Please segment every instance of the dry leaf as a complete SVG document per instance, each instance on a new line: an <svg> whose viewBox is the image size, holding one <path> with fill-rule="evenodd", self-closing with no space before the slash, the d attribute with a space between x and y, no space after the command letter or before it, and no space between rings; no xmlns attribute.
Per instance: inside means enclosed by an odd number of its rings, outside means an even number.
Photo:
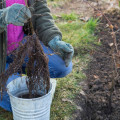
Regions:
<svg viewBox="0 0 120 120"><path fill-rule="evenodd" d="M115 43L110 43L109 45L111 48L114 44Z"/></svg>
<svg viewBox="0 0 120 120"><path fill-rule="evenodd" d="M68 102L72 104L73 102L70 100L66 98L63 98L62 101L64 102Z"/></svg>
<svg viewBox="0 0 120 120"><path fill-rule="evenodd" d="M82 89L80 93L81 94L85 96L86 95L84 91Z"/></svg>
<svg viewBox="0 0 120 120"><path fill-rule="evenodd" d="M92 50L90 51L90 55L92 55L96 52L93 50Z"/></svg>
<svg viewBox="0 0 120 120"><path fill-rule="evenodd" d="M98 41L99 44L101 41L101 37Z"/></svg>
<svg viewBox="0 0 120 120"><path fill-rule="evenodd" d="M78 106L73 102L71 102L73 101L65 98L63 98L62 101L64 102L68 102L75 106L76 106L77 109L81 111L83 111L83 109L79 106Z"/></svg>
<svg viewBox="0 0 120 120"><path fill-rule="evenodd" d="M118 64L116 64L117 68L120 68L120 64L116 63Z"/></svg>
<svg viewBox="0 0 120 120"><path fill-rule="evenodd" d="M96 75L95 76L94 74L94 78L97 79L100 77Z"/></svg>
<svg viewBox="0 0 120 120"><path fill-rule="evenodd" d="M79 19L82 20L80 21L86 22L90 20L90 17L84 17Z"/></svg>
<svg viewBox="0 0 120 120"><path fill-rule="evenodd" d="M69 20L68 23L72 23L74 21Z"/></svg>
<svg viewBox="0 0 120 120"><path fill-rule="evenodd" d="M109 24L106 24L106 27L109 27Z"/></svg>
<svg viewBox="0 0 120 120"><path fill-rule="evenodd" d="M103 15L101 13L97 13L96 16L99 17Z"/></svg>
<svg viewBox="0 0 120 120"><path fill-rule="evenodd" d="M118 50L118 56L120 56L120 50Z"/></svg>
<svg viewBox="0 0 120 120"><path fill-rule="evenodd" d="M56 17L61 18L63 17L59 15L55 15L57 16Z"/></svg>
<svg viewBox="0 0 120 120"><path fill-rule="evenodd" d="M112 24L110 24L109 27L111 29L113 29L114 28Z"/></svg>
<svg viewBox="0 0 120 120"><path fill-rule="evenodd" d="M110 90L112 86L112 82L108 82L108 87Z"/></svg>

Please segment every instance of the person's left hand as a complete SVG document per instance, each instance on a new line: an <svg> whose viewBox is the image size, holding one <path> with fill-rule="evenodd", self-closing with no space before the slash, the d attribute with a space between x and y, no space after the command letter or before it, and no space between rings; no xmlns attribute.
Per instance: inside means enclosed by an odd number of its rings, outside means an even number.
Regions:
<svg viewBox="0 0 120 120"><path fill-rule="evenodd" d="M52 49L60 55L65 62L66 67L68 67L70 63L72 60L72 59L74 52L74 48L73 48L71 44L70 46L70 44L63 41L62 42L59 36L57 36L51 40L48 44L50 47Z"/></svg>

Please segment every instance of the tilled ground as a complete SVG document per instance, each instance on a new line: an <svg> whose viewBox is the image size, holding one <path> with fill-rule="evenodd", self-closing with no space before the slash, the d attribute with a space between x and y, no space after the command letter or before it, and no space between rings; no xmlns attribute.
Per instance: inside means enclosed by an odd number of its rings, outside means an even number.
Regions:
<svg viewBox="0 0 120 120"><path fill-rule="evenodd" d="M91 8L90 5L103 11L103 12L112 8L114 8L118 7L118 3L117 1L119 0L61 0L63 1L59 1L57 4L57 6L56 6L53 4L49 5L49 6L51 10L52 14L58 15L62 15L60 14L63 13L68 14L73 12L77 14L81 17L88 17L88 18L94 15L94 8ZM62 2L65 1L67 2Z"/></svg>
<svg viewBox="0 0 120 120"><path fill-rule="evenodd" d="M116 57L117 65L117 69L118 77L116 77L115 66L113 59L113 54L116 55L116 52L113 40L111 28L108 25L108 24L107 20L103 17L100 22L96 35L98 35L99 39L99 43L100 41L102 45L98 47L99 46L97 46L95 51L92 54L92 59L88 67L88 69L86 72L87 79L86 81L87 87L84 88L85 95L80 94L77 98L76 101L77 105L82 107L83 111L76 111L76 120L120 120L120 68L119 64L120 58L119 56ZM114 26L114 30L116 33L116 38L118 47L118 51L120 51L120 11L116 10L114 10L112 11L107 13L106 15L113 25ZM113 94L110 94L112 90L111 87L114 80L115 80L114 92L111 93Z"/></svg>

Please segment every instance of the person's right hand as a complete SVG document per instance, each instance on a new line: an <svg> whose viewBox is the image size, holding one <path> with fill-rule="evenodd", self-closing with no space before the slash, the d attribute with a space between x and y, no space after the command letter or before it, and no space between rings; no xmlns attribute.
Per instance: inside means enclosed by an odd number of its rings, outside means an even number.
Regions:
<svg viewBox="0 0 120 120"><path fill-rule="evenodd" d="M24 26L24 22L25 24L30 17L31 19L31 15L32 16L30 11L29 8L28 8L25 6L21 4L15 4L17 3L13 4L12 6L8 7L3 10L3 23L6 24L13 24L17 26Z"/></svg>

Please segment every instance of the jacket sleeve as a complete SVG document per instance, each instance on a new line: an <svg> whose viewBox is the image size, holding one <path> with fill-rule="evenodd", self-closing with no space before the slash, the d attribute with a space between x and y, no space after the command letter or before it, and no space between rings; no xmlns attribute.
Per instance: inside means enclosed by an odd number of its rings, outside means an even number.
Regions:
<svg viewBox="0 0 120 120"><path fill-rule="evenodd" d="M0 33L2 33L5 29L5 24L3 22L3 11L4 10L0 9Z"/></svg>
<svg viewBox="0 0 120 120"><path fill-rule="evenodd" d="M55 24L53 19L50 13L50 11L47 5L47 1L45 0L40 0L36 1L36 2L34 6L35 12L34 11L35 15L34 13L35 17L35 29L37 33L40 40L46 45L48 45L48 42L54 38L56 36L60 36L58 37L62 38L62 35L59 29Z"/></svg>

